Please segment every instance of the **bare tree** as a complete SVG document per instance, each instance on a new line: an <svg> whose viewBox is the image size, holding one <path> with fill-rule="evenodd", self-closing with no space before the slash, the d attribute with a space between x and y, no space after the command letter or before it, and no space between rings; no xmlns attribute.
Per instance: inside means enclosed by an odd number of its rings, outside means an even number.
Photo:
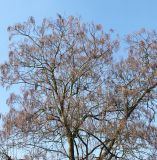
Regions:
<svg viewBox="0 0 157 160"><path fill-rule="evenodd" d="M30 17L28 21L8 28L12 42L10 46L9 61L0 66L1 74L1 79L0 81L3 86L10 87L14 85L19 87L20 94L12 93L7 101L11 111L4 117L3 131L8 140L8 143L11 147L13 140L15 148L21 148L29 153L30 157L26 156L29 159L54 159L87 160L96 159L100 160L107 159L143 159L155 156L156 146L155 138L156 136L156 127L153 121L155 119L156 107L156 89L157 83L156 64L157 60L156 51L156 33L143 30L127 37L128 49L128 57L124 60L115 63L112 59L113 53L119 48L119 41L113 38L112 30L107 33L104 32L101 25L89 24L81 23L79 18L73 17L64 18L59 15L56 21L44 19L41 25L36 25L34 18Z"/></svg>

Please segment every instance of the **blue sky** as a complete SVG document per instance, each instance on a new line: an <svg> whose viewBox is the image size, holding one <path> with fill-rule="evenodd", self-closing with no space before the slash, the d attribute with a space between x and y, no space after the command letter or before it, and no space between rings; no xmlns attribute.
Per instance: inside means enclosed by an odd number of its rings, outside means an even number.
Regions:
<svg viewBox="0 0 157 160"><path fill-rule="evenodd" d="M137 30L141 28L152 29L157 29L157 0L0 0L0 64L6 60L7 60L8 44L9 44L8 39L7 26L11 25L18 22L22 22L26 20L29 16L33 16L39 21L46 17L49 18L55 18L58 12L59 13L66 16L71 15L77 16L81 16L83 21L88 22L94 22L103 24L105 30L112 28L122 36L126 34ZM0 87L0 112L6 110L5 100L8 94L5 90Z"/></svg>

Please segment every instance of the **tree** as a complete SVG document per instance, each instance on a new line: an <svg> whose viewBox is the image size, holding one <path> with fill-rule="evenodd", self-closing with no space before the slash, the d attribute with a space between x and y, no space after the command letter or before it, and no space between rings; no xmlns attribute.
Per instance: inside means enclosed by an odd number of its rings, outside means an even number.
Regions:
<svg viewBox="0 0 157 160"><path fill-rule="evenodd" d="M112 33L112 29L109 33L104 33L101 25L89 24L81 23L79 18L71 16L66 19L59 15L56 21L44 19L41 26L37 25L33 17L30 17L28 21L8 28L11 41L9 56L9 61L0 66L1 76L0 84L6 87L10 87L14 85L19 86L20 94L12 93L6 102L10 107L10 111L4 117L3 132L5 136L2 140L7 139L7 145L11 147L14 141L14 147L23 149L28 152L27 159L56 159L85 160L95 159L99 160L106 159L151 159L151 157L155 157L156 145L155 139L156 135L156 127L154 123L156 106L156 88L157 84L156 63L157 59L156 52L157 47L156 42L157 37L154 31L150 32L143 30L138 33L133 34L127 37L128 49L128 57L118 62L113 61L113 53L119 48L119 42Z"/></svg>

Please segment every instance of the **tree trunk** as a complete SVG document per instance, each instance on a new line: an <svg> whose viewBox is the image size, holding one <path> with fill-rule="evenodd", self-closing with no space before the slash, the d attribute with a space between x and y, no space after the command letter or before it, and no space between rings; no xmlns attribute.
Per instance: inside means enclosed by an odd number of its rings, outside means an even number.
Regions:
<svg viewBox="0 0 157 160"><path fill-rule="evenodd" d="M75 160L74 153L74 140L72 136L71 136L69 137L68 138L68 143L69 147L68 152L69 156L69 160Z"/></svg>

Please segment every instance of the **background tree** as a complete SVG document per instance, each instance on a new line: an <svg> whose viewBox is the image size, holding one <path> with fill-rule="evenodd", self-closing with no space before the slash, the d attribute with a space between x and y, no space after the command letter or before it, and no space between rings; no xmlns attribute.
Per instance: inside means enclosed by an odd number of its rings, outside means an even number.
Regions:
<svg viewBox="0 0 157 160"><path fill-rule="evenodd" d="M147 159L155 156L156 146L155 138L156 136L156 127L154 123L156 106L156 88L157 84L156 79L156 62L157 58L156 53L156 33L143 30L127 37L128 49L128 57L124 60L117 62L112 61L113 53L117 50L119 43L118 39L113 39L112 30L105 34L101 25L89 24L81 23L77 17L72 17L64 18L59 15L56 21L44 19L40 27L31 16L26 23L16 25L8 28L12 42L10 46L9 61L1 65L1 84L6 87L10 87L14 85L19 86L20 94L12 93L8 99L7 102L10 107L10 111L4 117L3 133L7 139L7 145L11 147L14 141L14 147L24 149L30 156L26 159L62 159L79 160L84 159L88 160L93 159Z"/></svg>

